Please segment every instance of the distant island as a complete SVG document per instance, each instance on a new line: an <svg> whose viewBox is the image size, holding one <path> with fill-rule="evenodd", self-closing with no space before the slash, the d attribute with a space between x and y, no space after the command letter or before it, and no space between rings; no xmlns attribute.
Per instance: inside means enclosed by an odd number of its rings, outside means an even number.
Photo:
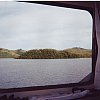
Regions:
<svg viewBox="0 0 100 100"><path fill-rule="evenodd" d="M0 58L9 58L24 59L61 59L76 58L91 58L92 56L92 51L89 49L87 49L76 47L67 49L62 50L50 49L38 49L28 50L28 51L20 49L16 50L10 50L2 48L0 48Z"/></svg>

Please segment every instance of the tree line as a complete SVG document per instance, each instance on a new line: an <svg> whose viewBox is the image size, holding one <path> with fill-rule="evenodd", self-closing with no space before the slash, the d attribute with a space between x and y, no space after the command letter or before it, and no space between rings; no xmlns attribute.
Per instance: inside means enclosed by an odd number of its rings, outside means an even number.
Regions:
<svg viewBox="0 0 100 100"><path fill-rule="evenodd" d="M65 49L67 50L62 50L48 49L35 49L27 51L24 53L23 53L18 57L16 58L21 59L60 59L75 58L90 58L92 55L91 51L84 49L76 48L74 49L69 50Z"/></svg>

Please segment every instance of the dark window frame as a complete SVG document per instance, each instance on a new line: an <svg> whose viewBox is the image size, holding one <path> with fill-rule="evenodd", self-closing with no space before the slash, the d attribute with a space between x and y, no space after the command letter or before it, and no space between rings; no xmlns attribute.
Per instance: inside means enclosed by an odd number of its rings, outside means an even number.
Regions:
<svg viewBox="0 0 100 100"><path fill-rule="evenodd" d="M74 83L64 84L53 85L41 86L24 87L16 88L1 89L0 88L0 93L5 93L18 92L29 91L42 90L51 89L64 88L78 86L82 86L89 85L94 83L95 69L96 62L97 58L97 47L98 49L97 43L95 31L94 20L94 9L87 7L78 6L70 3L66 4L68 3L62 3L58 1L27 1L27 3L35 3L47 5L62 7L69 8L79 9L88 11L91 15L93 19L93 23L92 34L92 72L90 78L91 76L90 80L89 80L85 82Z"/></svg>

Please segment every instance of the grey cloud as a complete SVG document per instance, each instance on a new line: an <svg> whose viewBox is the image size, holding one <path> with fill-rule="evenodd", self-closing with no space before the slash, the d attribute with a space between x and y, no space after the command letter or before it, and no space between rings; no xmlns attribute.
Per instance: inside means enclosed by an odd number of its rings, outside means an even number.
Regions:
<svg viewBox="0 0 100 100"><path fill-rule="evenodd" d="M4 3L0 3L0 9L2 9L2 11L0 11L0 39L1 37L0 43L0 47L10 48L12 49L21 48L25 49L40 48L53 48L60 49L69 47L78 46L86 48L91 48L91 43L92 23L92 19L89 13L85 11L84 12L77 10L66 9L66 8L63 9L55 7L43 6L38 6L34 4L18 3L19 2L15 3L11 2L12 3L6 3L6 7L5 5L5 1Z"/></svg>

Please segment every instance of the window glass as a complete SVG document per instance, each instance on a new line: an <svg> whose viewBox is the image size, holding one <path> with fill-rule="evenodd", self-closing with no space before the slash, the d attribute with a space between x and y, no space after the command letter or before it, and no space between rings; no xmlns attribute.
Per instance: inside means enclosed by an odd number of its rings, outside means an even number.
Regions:
<svg viewBox="0 0 100 100"><path fill-rule="evenodd" d="M77 83L79 82L91 72L92 67L91 63L92 47L92 17L87 11L75 9L59 7L50 6L46 5L34 4L18 2L0 2L0 88L14 88L23 87L38 86L53 85L60 84Z"/></svg>

